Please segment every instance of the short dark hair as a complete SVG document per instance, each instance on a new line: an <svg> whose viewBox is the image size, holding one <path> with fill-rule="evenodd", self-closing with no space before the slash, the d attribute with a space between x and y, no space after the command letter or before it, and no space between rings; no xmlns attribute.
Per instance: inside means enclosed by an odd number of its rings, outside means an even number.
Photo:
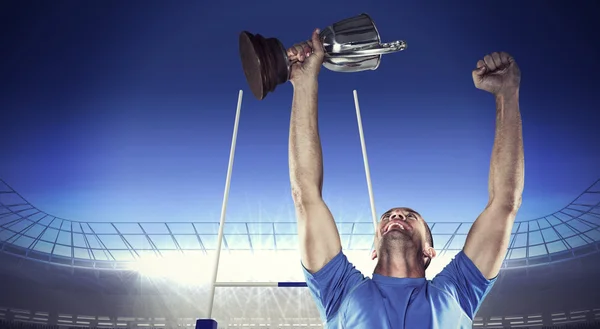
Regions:
<svg viewBox="0 0 600 329"><path fill-rule="evenodd" d="M428 224L426 223L424 223L427 231L427 241L430 245L431 248L435 247L434 246L432 233L430 228Z"/></svg>
<svg viewBox="0 0 600 329"><path fill-rule="evenodd" d="M430 245L431 248L435 247L434 246L433 242L433 238L430 227L429 226L425 221L424 223L426 228L427 234L427 241ZM429 258L429 259L425 265L425 270L428 268L431 262L431 258Z"/></svg>

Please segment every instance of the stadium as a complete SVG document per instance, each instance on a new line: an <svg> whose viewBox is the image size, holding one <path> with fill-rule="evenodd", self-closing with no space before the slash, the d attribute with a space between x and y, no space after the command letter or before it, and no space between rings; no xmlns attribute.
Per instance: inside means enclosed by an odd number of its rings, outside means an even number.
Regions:
<svg viewBox="0 0 600 329"><path fill-rule="evenodd" d="M292 3L277 1L11 1L0 4L2 31L0 146L0 329L109 329L234 328L326 328L302 271L297 220L290 188L290 127L298 110L287 51L321 27L328 57L321 67L318 84L318 134L322 139L322 198L331 210L346 258L367 277L372 277L377 262L371 259L379 211L405 205L418 210L430 228L437 255L426 268L425 277L433 280L463 248L473 223L493 194L494 185L510 183L491 168L509 168L511 156L499 156L499 148L525 154L525 182L506 254L495 283L474 316L430 306L433 321L446 322L444 315L461 316L465 327L481 328L600 329L600 197L597 86L600 61L589 61L596 54L599 2L529 1L502 3L470 0L426 2L348 0ZM511 96L512 148L495 142L506 128L498 129L503 106L498 92L482 89L475 76L496 52L511 53L510 70L487 73L512 76ZM402 321L376 317L402 328L419 329L418 305L407 300L416 311ZM485 235L475 250L494 249ZM240 121L241 101L248 86L255 97L245 100ZM500 230L486 231L490 221L476 227L491 237ZM360 91L364 114L361 118L356 89ZM240 89L235 117L233 94ZM494 166L494 158L507 161L505 166ZM314 134L309 130L297 134L314 138ZM374 317L360 307L353 309Z"/></svg>
<svg viewBox="0 0 600 329"><path fill-rule="evenodd" d="M210 293L206 283L213 267L219 223L138 223L108 222L102 223L66 220L47 214L30 203L3 181L0 191L1 218L0 328L76 328L166 328L193 327L209 303ZM600 295L587 284L596 281L600 272L600 179L562 208L547 216L515 223L508 252L498 282L478 312L474 322L474 328L592 328L600 324ZM298 254L294 222L250 222L225 224L221 258L215 293L213 316L222 328L254 327L259 328L314 328L322 325L298 267ZM372 247L373 225L363 222L337 222L345 251L362 273L371 273L373 264L362 262ZM471 222L430 223L440 256L427 271L428 278L434 275L462 248ZM237 272L235 267L250 261L257 265ZM279 263L280 272L265 271L274 261Z"/></svg>

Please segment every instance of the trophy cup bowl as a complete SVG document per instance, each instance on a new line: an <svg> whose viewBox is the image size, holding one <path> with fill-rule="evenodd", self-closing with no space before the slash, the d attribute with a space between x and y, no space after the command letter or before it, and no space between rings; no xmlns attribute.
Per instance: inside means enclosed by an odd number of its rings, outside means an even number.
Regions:
<svg viewBox="0 0 600 329"><path fill-rule="evenodd" d="M397 52L406 49L406 42L400 40L388 43L382 43L379 33L373 21L369 15L363 13L357 16L345 19L329 26L321 31L320 36L325 52L324 67L334 72L356 72L368 70L374 70L378 68L383 54ZM277 85L285 83L289 80L292 65L298 62L296 58L288 56L288 51L277 38L266 38L259 34L255 35L247 31L242 31L239 37L239 52L245 76L252 92L258 100L264 99L268 93L274 91Z"/></svg>

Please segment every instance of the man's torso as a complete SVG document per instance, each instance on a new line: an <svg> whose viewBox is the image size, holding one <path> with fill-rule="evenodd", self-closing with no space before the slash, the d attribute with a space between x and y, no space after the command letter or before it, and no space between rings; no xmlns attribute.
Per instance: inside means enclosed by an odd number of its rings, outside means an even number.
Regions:
<svg viewBox="0 0 600 329"><path fill-rule="evenodd" d="M439 289L424 279L416 279L408 285L396 286L374 281L370 279L366 279L348 294L337 313L327 324L328 329L351 329L374 328L382 329L457 328L471 328L472 322L465 313L455 298L446 292Z"/></svg>
<svg viewBox="0 0 600 329"><path fill-rule="evenodd" d="M497 279L486 279L469 258L461 250L430 282L423 278L400 278L384 276L374 273L371 279L366 277L350 263L342 251L316 273L311 273L303 267L307 284L315 301L321 317L329 329L404 329L471 328L474 315Z"/></svg>

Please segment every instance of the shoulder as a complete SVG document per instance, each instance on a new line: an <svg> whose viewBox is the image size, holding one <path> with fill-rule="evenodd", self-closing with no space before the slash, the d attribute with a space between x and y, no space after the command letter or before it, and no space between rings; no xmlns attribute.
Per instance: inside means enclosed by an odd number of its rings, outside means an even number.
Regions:
<svg viewBox="0 0 600 329"><path fill-rule="evenodd" d="M344 253L341 251L316 273L312 273L303 266L303 270L307 285L317 304L323 320L330 320L338 311L354 291L363 284L368 281L364 275L350 263Z"/></svg>
<svg viewBox="0 0 600 329"><path fill-rule="evenodd" d="M496 278L490 279L486 279L481 272L467 255L461 250L454 257L433 279L432 282L440 286L444 286L448 284L467 284L484 286L488 286L492 284L496 281Z"/></svg>
<svg viewBox="0 0 600 329"><path fill-rule="evenodd" d="M465 253L461 250L430 283L430 286L450 296L459 303L468 316L472 318L497 279L487 280Z"/></svg>

